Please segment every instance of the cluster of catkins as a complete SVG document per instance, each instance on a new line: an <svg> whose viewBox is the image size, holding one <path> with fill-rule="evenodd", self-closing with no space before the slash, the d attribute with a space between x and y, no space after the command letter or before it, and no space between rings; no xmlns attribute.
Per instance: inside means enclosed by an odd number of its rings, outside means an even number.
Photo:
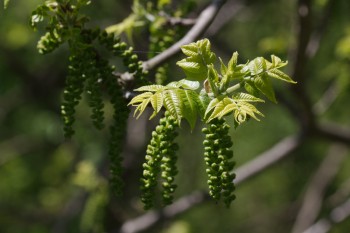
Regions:
<svg viewBox="0 0 350 233"><path fill-rule="evenodd" d="M205 140L203 141L204 149L204 158L207 168L206 170L208 177L209 194L214 200L219 201L223 196L223 200L227 207L229 207L231 202L235 199L235 195L233 193L235 189L233 182L235 175L231 173L235 163L231 161L234 152L230 149L233 144L231 138L228 133L230 126L226 123L224 119L214 119L209 123L207 128L203 128L202 132L205 134Z"/></svg>
<svg viewBox="0 0 350 233"><path fill-rule="evenodd" d="M154 205L155 189L157 187L159 175L161 176L162 180L161 184L163 188L162 195L162 200L165 205L172 203L173 199L173 194L176 188L174 182L174 178L177 173L177 169L175 164L177 159L176 152L178 149L178 145L174 140L178 134L176 130L178 126L177 122L173 116L166 110L164 117L160 119L159 124L152 133L152 138L147 148L146 160L143 166L143 176L141 180L142 184L141 188L142 192L141 200L144 204L144 209L149 209Z"/></svg>

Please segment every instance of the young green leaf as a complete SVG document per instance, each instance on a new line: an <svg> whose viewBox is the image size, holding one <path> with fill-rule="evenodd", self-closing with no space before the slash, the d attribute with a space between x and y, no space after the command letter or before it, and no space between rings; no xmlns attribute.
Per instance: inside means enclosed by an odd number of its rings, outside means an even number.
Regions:
<svg viewBox="0 0 350 233"><path fill-rule="evenodd" d="M168 89L170 89L165 86L161 85L146 85L148 86L143 86L134 90L135 91L140 91L140 92L144 91L153 92L162 91Z"/></svg>
<svg viewBox="0 0 350 233"><path fill-rule="evenodd" d="M259 75L254 79L254 83L257 89L263 94L271 101L275 103L277 103L272 85L269 79L266 74L262 74L264 75Z"/></svg>
<svg viewBox="0 0 350 233"><path fill-rule="evenodd" d="M232 55L232 56L228 63L228 70L231 70L229 71L234 72L236 68L237 64L238 56L238 52L234 52Z"/></svg>
<svg viewBox="0 0 350 233"><path fill-rule="evenodd" d="M232 96L232 100L233 99L237 102L265 102L265 101L252 95L245 93L239 92L241 93L237 93Z"/></svg>
<svg viewBox="0 0 350 233"><path fill-rule="evenodd" d="M254 96L258 96L259 95L259 91L254 84L254 82L245 82L244 87L246 91L250 94Z"/></svg>
<svg viewBox="0 0 350 233"><path fill-rule="evenodd" d="M219 77L217 72L212 64L211 64L209 65L208 66L208 79L210 87L215 96L219 95L218 94L218 85L217 85L219 81Z"/></svg>
<svg viewBox="0 0 350 233"><path fill-rule="evenodd" d="M216 104L213 111L206 121L207 123L216 118L220 118L224 115L226 115L223 112L225 108L227 105L235 104L235 102L230 98L226 97L221 100L221 101ZM233 106L235 105L231 105ZM233 111L233 108L232 109Z"/></svg>
<svg viewBox="0 0 350 233"><path fill-rule="evenodd" d="M266 72L269 77L282 80L283 81L295 84L296 82L290 77L288 75L281 71L277 69L271 69Z"/></svg>
<svg viewBox="0 0 350 233"><path fill-rule="evenodd" d="M226 105L222 111L220 113L219 118L221 118L237 110L238 106L235 102L231 102L233 103Z"/></svg>
<svg viewBox="0 0 350 233"><path fill-rule="evenodd" d="M280 68L288 64L288 62L284 62L278 57L274 55L271 55L271 66L274 68Z"/></svg>
<svg viewBox="0 0 350 233"><path fill-rule="evenodd" d="M204 89L203 89L196 100L197 102L197 109L202 119L203 118L204 118L205 113L208 106L211 100L207 94Z"/></svg>
<svg viewBox="0 0 350 233"><path fill-rule="evenodd" d="M163 102L164 98L163 99L163 94L159 92L156 93L152 96L151 96L150 100L151 98L151 104L154 110L154 111L150 117L149 119L151 119L156 116L157 112L158 114L159 112L163 106Z"/></svg>
<svg viewBox="0 0 350 233"><path fill-rule="evenodd" d="M183 116L182 112L181 99L181 95L179 94L179 90L167 90L164 94L164 105L165 107L177 121L180 126L181 120L181 119Z"/></svg>
<svg viewBox="0 0 350 233"><path fill-rule="evenodd" d="M265 59L261 57L258 57L256 58L250 62L249 62L248 66L251 73L251 75L257 75L265 71L267 68Z"/></svg>
<svg viewBox="0 0 350 233"><path fill-rule="evenodd" d="M215 98L213 99L212 99L208 105L204 114L204 118L207 119L208 117L208 115L215 107L222 99L223 98Z"/></svg>
<svg viewBox="0 0 350 233"><path fill-rule="evenodd" d="M248 115L258 121L260 121L256 116L255 114L257 114L261 116L264 116L261 112L257 110L257 108L253 105L247 102L239 102L238 105L237 111L241 114Z"/></svg>
<svg viewBox="0 0 350 233"><path fill-rule="evenodd" d="M226 66L223 62L221 58L219 56L220 66L220 71L222 76L224 76L227 72L228 68Z"/></svg>
<svg viewBox="0 0 350 233"><path fill-rule="evenodd" d="M139 111L139 113L137 117L138 119L141 114L142 114L145 108L151 100L153 93L151 92L147 92L143 93L134 97L129 103L128 105L137 106L137 107L134 112L134 117Z"/></svg>
<svg viewBox="0 0 350 233"><path fill-rule="evenodd" d="M193 129L195 125L197 119L198 113L198 106L199 98L197 93L193 91L189 90L180 90L181 99L182 103L181 107L182 109L182 113L183 117L187 120L190 125L191 129Z"/></svg>
<svg viewBox="0 0 350 233"><path fill-rule="evenodd" d="M246 120L247 115L259 121L255 114L257 114L263 116L261 112L257 110L255 106L245 101L241 100L242 101L237 101L228 97L224 97L221 101L217 102L217 101L213 102L212 106L211 106L213 110L210 116L206 118L208 119L206 121L207 123L216 118L221 118L231 113L232 112L234 112L234 117L238 124L239 124ZM255 99L250 97L245 97L250 101L254 100L253 102L256 102ZM261 101L259 98L259 102Z"/></svg>
<svg viewBox="0 0 350 233"><path fill-rule="evenodd" d="M207 73L207 65L214 63L216 59L216 55L210 50L210 43L208 39L204 39L187 45L182 46L181 48L184 54L188 56L188 57L177 62L177 65L181 67L184 71L187 77L187 79L197 81L202 81L206 79Z"/></svg>
<svg viewBox="0 0 350 233"><path fill-rule="evenodd" d="M199 88L200 84L198 81L192 81L184 79L183 79L179 81L172 82L166 85L167 87L182 88L190 90L197 90Z"/></svg>

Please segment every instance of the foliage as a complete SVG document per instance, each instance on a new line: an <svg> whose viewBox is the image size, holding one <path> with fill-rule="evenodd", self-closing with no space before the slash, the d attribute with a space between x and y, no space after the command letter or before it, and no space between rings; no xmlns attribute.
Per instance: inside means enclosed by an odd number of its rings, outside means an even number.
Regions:
<svg viewBox="0 0 350 233"><path fill-rule="evenodd" d="M147 106L151 105L154 111L150 118L154 117L163 107L167 110L166 117L169 125L159 126L159 130L155 132L149 146L144 168L143 191L143 200L146 209L151 207L153 192L160 167L165 167L162 173L164 178L173 180L176 170L173 143L174 136L167 136L167 134L173 135L172 129L168 132L167 127L181 124L181 119L185 117L193 130L198 116L205 122L213 124L220 129L225 124L220 120L229 114L233 113L236 126L242 123L251 117L259 121L256 115L264 115L251 103L264 101L257 97L259 91L272 101L276 102L275 95L269 78L279 79L291 83L295 83L291 78L278 69L288 64L272 54L271 62L259 57L245 64L238 64L238 52L234 53L226 66L220 57L220 72L215 68L216 56L211 50L211 44L207 38L181 47L182 51L187 57L176 63L186 73L186 79L169 83L168 85L154 84L140 87L135 90L143 93L135 97L130 101L129 105L137 106L135 112L139 116L143 113ZM32 13L31 26L36 29L39 22L47 20L46 34L40 39L37 46L40 53L49 53L56 49L62 44L67 42L70 50L70 58L69 73L66 81L62 106L62 115L65 125L64 129L66 137L71 137L74 133L72 126L75 120L75 108L79 103L83 92L87 94L89 106L92 110L91 119L96 129L103 129L104 113L103 90L105 85L114 110L114 124L110 129L110 170L112 187L119 196L122 192L121 165L122 161L121 157L123 136L126 132L126 125L128 110L123 95L124 86L118 83L113 75L114 67L109 65L107 60L101 56L95 44L98 43L117 56L121 57L130 74L137 80L134 85L140 86L143 78L143 68L132 48L129 47L117 37L122 32L126 32L131 40L132 29L137 26L142 26L148 12L138 1L134 2L133 13L121 23L107 28L107 32L96 29L88 29L85 25L89 18L79 12L81 8L90 4L88 0L66 1L47 1ZM233 199L233 188L228 184L233 177L230 173L233 167L228 164L227 160L231 157L220 151L230 150L225 146L227 142L219 142L219 148L212 151L206 150L207 155L209 170L209 181L210 193L214 199L219 200L221 190L224 189L225 202L228 207ZM163 196L165 204L171 204L175 186L167 181L163 183L164 191ZM161 10L167 2L157 4L156 11ZM224 157L218 161L212 159L214 155ZM243 86L248 93L236 92ZM203 82L200 93L197 91ZM160 128L165 128L164 133ZM218 134L213 130L214 135ZM161 161L165 162L160 166Z"/></svg>
<svg viewBox="0 0 350 233"><path fill-rule="evenodd" d="M216 55L210 49L210 43L208 39L204 39L182 47L182 51L188 57L176 63L185 71L187 78L179 81L170 83L165 86L161 85L152 85L144 86L135 90L143 93L133 98L129 104L137 107L134 113L140 116L150 103L154 111L151 117L152 118L158 113L163 106L171 113L180 124L182 118L185 118L193 129L198 115L207 123L216 118L220 119L225 116L233 113L236 123L239 124L247 120L247 116L258 120L255 114L262 115L251 102L265 102L257 96L259 92L275 103L276 101L270 78L278 79L291 83L296 83L287 75L278 69L288 64L272 54L270 62L261 57L259 57L245 64L237 64L238 52L234 52L227 66L220 60L220 75L214 66ZM196 92L200 87L199 81L204 81L201 92ZM247 93L236 91L243 86Z"/></svg>
<svg viewBox="0 0 350 233"><path fill-rule="evenodd" d="M211 44L207 38L181 47L182 51L188 57L176 63L185 71L187 78L170 83L165 86L156 84L144 86L134 90L142 93L133 98L129 104L136 107L134 114L140 116L150 104L154 111L150 118L151 120L164 107L180 126L182 118L186 119L193 130L198 116L210 127L204 130L207 138L205 142L205 159L208 167L207 171L209 178L208 182L211 196L218 201L223 191L225 205L229 206L234 197L232 193L234 189L232 182L234 175L230 174L233 168L232 164L228 161L232 156L230 137L226 135L228 131L227 126L223 118L228 115L233 114L236 127L250 118L260 121L256 115L264 115L251 103L265 102L257 96L259 92L275 103L276 101L270 78L278 79L290 83L296 83L286 74L278 69L288 64L272 54L270 62L261 57L259 57L245 64L238 64L238 52L234 53L226 66L220 57L220 73L215 68L216 55L211 50ZM159 162L163 156L160 152L163 148L151 141L152 148L157 148L152 151L155 167L150 170L159 171ZM156 184L154 180L158 173L149 173L153 180L148 185L153 188ZM242 86L248 93L238 91ZM202 90L198 91L201 85L199 81L203 82ZM149 208L149 200L144 207ZM148 193L147 198L152 195Z"/></svg>

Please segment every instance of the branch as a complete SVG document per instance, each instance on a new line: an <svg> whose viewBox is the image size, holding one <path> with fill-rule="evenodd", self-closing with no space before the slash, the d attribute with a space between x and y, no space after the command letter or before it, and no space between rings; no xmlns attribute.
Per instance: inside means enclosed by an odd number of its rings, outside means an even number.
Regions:
<svg viewBox="0 0 350 233"><path fill-rule="evenodd" d="M293 52L292 59L293 66L292 75L293 79L298 82L298 84L291 87L292 92L293 90L294 95L298 101L300 110L299 109L301 123L303 128L309 128L313 126L314 122L314 117L312 112L311 103L310 99L305 90L304 91L305 86L299 84L303 83L306 77L306 66L308 59L306 55L306 51L310 38L312 32L312 28L311 24L312 20L311 9L311 0L299 0L297 7L298 18L297 33L297 46Z"/></svg>
<svg viewBox="0 0 350 233"><path fill-rule="evenodd" d="M330 196L327 200L327 205L333 207L338 205L342 202L344 202L350 194L350 178L349 178L343 182L336 191L335 193Z"/></svg>
<svg viewBox="0 0 350 233"><path fill-rule="evenodd" d="M168 23L173 26L179 25L186 26L190 26L194 25L197 21L197 19L187 18L185 18L173 17L167 14L163 11L162 11L158 13L160 14L159 15L166 18Z"/></svg>
<svg viewBox="0 0 350 233"><path fill-rule="evenodd" d="M235 171L236 175L235 184L237 185L257 175L262 172L266 169L275 164L292 153L293 151L301 145L302 141L302 137L298 135L294 135L285 138L263 153L259 155L254 159L246 164L240 167Z"/></svg>
<svg viewBox="0 0 350 233"><path fill-rule="evenodd" d="M328 154L319 167L313 176L307 189L302 202L302 205L297 216L292 232L295 233L299 233L305 230L312 225L317 218L321 209L325 192L327 188L333 180L337 174L344 158L345 158L347 150L345 146L340 144L335 144L330 147Z"/></svg>
<svg viewBox="0 0 350 233"><path fill-rule="evenodd" d="M183 45L188 44L194 41L201 35L202 35L211 23L226 0L213 0L211 4L206 8L202 12L199 16L195 24L182 39L177 42L169 48L163 52L147 61L143 62L143 68L146 70L150 70L160 65L168 59L170 58L180 51L180 47Z"/></svg>
<svg viewBox="0 0 350 233"><path fill-rule="evenodd" d="M337 125L333 123L322 123L317 127L315 128L315 132L316 136L324 137L324 138L335 141L343 143L349 145L350 141L350 129L343 126Z"/></svg>
<svg viewBox="0 0 350 233"><path fill-rule="evenodd" d="M166 219L170 219L210 199L208 193L197 191L189 195L181 198L177 201L161 210L156 210L148 212L141 216L127 221L121 226L120 231L115 231L122 233L136 233L147 229L153 226L162 220ZM238 185L259 174L289 155L302 144L302 138L298 135L294 135L286 138L281 141L268 150L261 154L255 159L240 167L235 171L236 175L235 184Z"/></svg>
<svg viewBox="0 0 350 233"><path fill-rule="evenodd" d="M326 112L329 108L334 102L338 96L340 91L339 89L340 89L337 83L334 81L328 88L321 97L314 105L313 108L313 112L318 115L321 115Z"/></svg>
<svg viewBox="0 0 350 233"><path fill-rule="evenodd" d="M243 9L245 5L244 4L242 0L231 0L226 3L224 8L220 10L220 14L216 16L214 20L208 29L205 33L205 37L210 37L216 35L225 25Z"/></svg>
<svg viewBox="0 0 350 233"><path fill-rule="evenodd" d="M336 223L339 223L345 220L350 217L350 199L349 199L343 203L332 210L328 218L325 218L321 219L314 224L302 233L326 233L330 231L332 226Z"/></svg>
<svg viewBox="0 0 350 233"><path fill-rule="evenodd" d="M308 59L313 58L317 52L319 48L321 40L326 30L330 20L336 0L328 0L326 5L322 13L321 19L318 24L317 28L313 31L309 41L306 48L306 54L305 54Z"/></svg>
<svg viewBox="0 0 350 233"><path fill-rule="evenodd" d="M134 233L142 231L148 229L153 226L160 221L165 219L169 219L173 218L179 214L184 212L203 202L209 198L208 194L204 192L196 191L189 195L181 198L171 205L164 208L164 209L156 211L157 210L150 211L143 215L134 219L128 221L123 224L120 230L114 232L125 233Z"/></svg>

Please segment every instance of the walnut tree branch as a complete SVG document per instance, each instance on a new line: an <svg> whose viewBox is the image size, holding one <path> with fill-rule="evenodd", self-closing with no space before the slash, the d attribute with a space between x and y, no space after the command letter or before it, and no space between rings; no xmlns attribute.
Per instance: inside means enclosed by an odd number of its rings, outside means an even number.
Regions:
<svg viewBox="0 0 350 233"><path fill-rule="evenodd" d="M325 233L329 232L334 224L342 222L348 218L350 217L350 199L347 200L332 210L328 217L326 218L321 219L314 224L302 233Z"/></svg>
<svg viewBox="0 0 350 233"><path fill-rule="evenodd" d="M296 219L292 232L294 233L298 233L302 232L312 225L317 218L321 210L322 205L325 192L327 188L331 183L337 175L342 164L343 159L346 157L347 150L345 146L341 144L333 144L330 148L325 158L311 179L303 198L302 204Z"/></svg>
<svg viewBox="0 0 350 233"><path fill-rule="evenodd" d="M350 142L350 129L333 123L323 123L321 124L315 128L314 134L325 139L330 140L337 142L343 143L349 146Z"/></svg>

